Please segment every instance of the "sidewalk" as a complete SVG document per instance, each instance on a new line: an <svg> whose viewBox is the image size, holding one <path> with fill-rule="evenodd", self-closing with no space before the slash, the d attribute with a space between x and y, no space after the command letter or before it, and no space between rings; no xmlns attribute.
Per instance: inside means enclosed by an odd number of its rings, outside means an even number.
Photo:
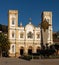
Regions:
<svg viewBox="0 0 59 65"><path fill-rule="evenodd" d="M59 59L34 59L36 60L33 59L29 61L17 58L0 58L0 65L59 65Z"/></svg>

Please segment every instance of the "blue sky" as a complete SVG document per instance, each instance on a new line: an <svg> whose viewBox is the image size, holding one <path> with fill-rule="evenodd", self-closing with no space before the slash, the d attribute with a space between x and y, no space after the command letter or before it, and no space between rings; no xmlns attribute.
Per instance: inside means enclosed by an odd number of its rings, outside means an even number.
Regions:
<svg viewBox="0 0 59 65"><path fill-rule="evenodd" d="M59 0L0 0L0 24L3 24L8 25L8 10L18 10L19 12L18 16L19 14L19 18L18 23L20 24L21 21L23 24L23 25L27 25L25 24L29 23L29 19L31 16L32 20L32 24L36 26L39 26L37 25L41 23L41 13L44 11L52 11L53 15L53 21L52 19L53 25L53 31L58 31L59 29Z"/></svg>

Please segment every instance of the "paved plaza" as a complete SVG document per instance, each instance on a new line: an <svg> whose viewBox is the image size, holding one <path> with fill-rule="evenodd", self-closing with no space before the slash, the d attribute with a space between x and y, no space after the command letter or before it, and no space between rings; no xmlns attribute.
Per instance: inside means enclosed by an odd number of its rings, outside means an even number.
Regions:
<svg viewBox="0 0 59 65"><path fill-rule="evenodd" d="M0 58L0 65L59 65L59 59L34 59L36 60L33 59L29 61L17 58Z"/></svg>

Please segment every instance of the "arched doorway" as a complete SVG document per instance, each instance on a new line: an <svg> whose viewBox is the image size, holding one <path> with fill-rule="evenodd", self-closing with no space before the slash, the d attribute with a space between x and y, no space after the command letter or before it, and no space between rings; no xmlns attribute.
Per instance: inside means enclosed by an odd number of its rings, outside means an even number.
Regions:
<svg viewBox="0 0 59 65"><path fill-rule="evenodd" d="M37 47L36 52L39 53L40 49L40 47Z"/></svg>
<svg viewBox="0 0 59 65"><path fill-rule="evenodd" d="M21 47L20 50L20 55L23 55L24 53L24 47Z"/></svg>
<svg viewBox="0 0 59 65"><path fill-rule="evenodd" d="M31 45L28 49L28 55L31 55L32 53L32 49Z"/></svg>

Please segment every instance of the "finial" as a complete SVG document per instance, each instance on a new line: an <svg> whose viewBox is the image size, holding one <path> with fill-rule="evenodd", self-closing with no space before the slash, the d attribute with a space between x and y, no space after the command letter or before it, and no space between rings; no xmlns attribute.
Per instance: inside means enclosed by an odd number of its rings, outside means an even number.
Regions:
<svg viewBox="0 0 59 65"><path fill-rule="evenodd" d="M20 22L20 27L22 27L22 22Z"/></svg>
<svg viewBox="0 0 59 65"><path fill-rule="evenodd" d="M32 21L31 17L30 16L29 21Z"/></svg>
<svg viewBox="0 0 59 65"><path fill-rule="evenodd" d="M32 20L30 16L29 20L29 24L31 24Z"/></svg>

